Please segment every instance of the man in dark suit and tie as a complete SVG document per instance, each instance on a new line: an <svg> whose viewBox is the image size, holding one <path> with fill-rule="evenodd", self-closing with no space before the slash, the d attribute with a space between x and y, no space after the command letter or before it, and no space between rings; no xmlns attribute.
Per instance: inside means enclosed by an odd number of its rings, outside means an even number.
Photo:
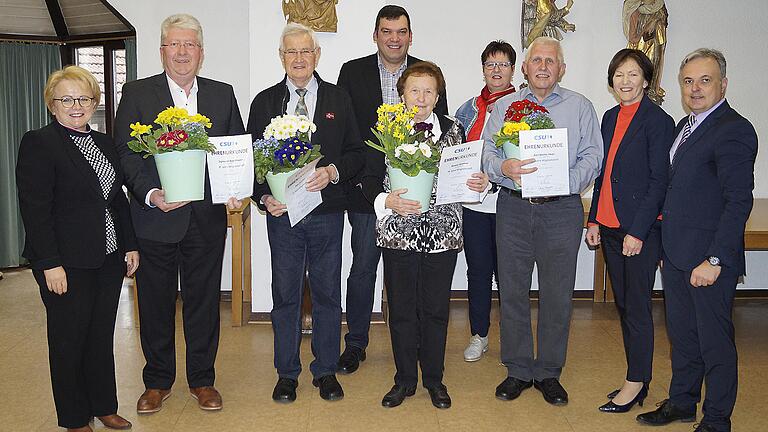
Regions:
<svg viewBox="0 0 768 432"><path fill-rule="evenodd" d="M668 334L671 342L672 376L668 398L657 410L637 416L639 422L652 425L663 425L674 421L693 422L696 417L696 405L701 400L702 381L707 385L703 406L704 415L695 432L731 432L730 418L737 395L737 353L731 314L738 278L745 274L744 229L753 205L754 167L757 150L757 136L751 123L732 108L725 99L727 84L725 57L719 51L702 48L691 52L681 63L679 78L684 102L691 114L677 123L676 138L670 151L670 169L669 182L663 211L662 233L663 255L662 277L665 293Z"/></svg>
<svg viewBox="0 0 768 432"><path fill-rule="evenodd" d="M348 92L351 97L357 119L358 129L363 140L377 141L371 130L377 120L377 109L382 103L395 104L401 102L395 85L407 66L422 61L407 54L412 41L410 17L404 8L394 5L386 5L377 14L373 36L378 49L376 53L346 62L340 70L337 84ZM347 209L349 222L352 228L351 241L353 260L347 281L346 310L348 332L345 336L345 349L339 360L339 373L353 373L358 369L360 361L364 361L373 304L377 268L381 252L376 246L375 215L372 202L367 201L358 185L362 182L362 173L350 182L347 188L348 202ZM372 166L384 166L382 153L365 146L365 157ZM448 114L446 94L442 92L433 111L440 116Z"/></svg>
<svg viewBox="0 0 768 432"><path fill-rule="evenodd" d="M131 139L129 125L133 123L152 124L158 113L170 106L185 108L192 114L199 113L209 117L213 125L208 132L210 136L224 136L244 133L244 128L232 86L197 76L203 60L203 41L201 24L191 15L180 14L167 17L161 25L161 55L164 73L128 83L124 87L115 122L115 141L131 195L131 213L142 257L141 271L137 273L141 344L146 361L142 376L146 389L137 402L138 413L146 414L160 411L164 400L168 398L176 375L175 354L175 319L177 288L180 282L183 304L183 321L186 346L186 372L191 394L203 410L220 410L222 406L221 396L213 386L215 377L214 365L219 341L219 302L222 264L226 234L226 206L212 204L210 185L206 174L205 193L203 201L166 204L154 160L132 152L126 145Z"/></svg>
<svg viewBox="0 0 768 432"><path fill-rule="evenodd" d="M255 185L253 198L260 208L267 211L267 230L271 257L273 306L271 316L274 333L274 363L279 377L272 395L273 400L284 403L294 402L302 368L299 354L301 340L300 321L304 274L308 271L312 306L312 349L315 359L310 365L314 386L318 387L321 398L331 401L342 399L345 393L336 378L341 334L341 273L343 218L347 197L344 188L364 166L363 150L351 101L347 93L337 86L323 81L315 71L321 52L314 31L301 24L289 23L282 32L279 54L286 74L282 81L260 92L251 103L247 129L254 139L261 139L272 118L286 114L305 115L317 126L310 143L320 146L322 156L306 185L307 190L322 193L322 203L295 225L291 227L286 205L275 198L267 182Z"/></svg>

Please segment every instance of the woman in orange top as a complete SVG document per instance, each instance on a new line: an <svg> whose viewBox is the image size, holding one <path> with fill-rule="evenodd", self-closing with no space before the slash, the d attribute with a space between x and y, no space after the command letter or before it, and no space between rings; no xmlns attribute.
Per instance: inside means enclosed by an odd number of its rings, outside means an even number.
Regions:
<svg viewBox="0 0 768 432"><path fill-rule="evenodd" d="M598 409L604 412L627 412L637 403L642 404L648 393L648 386L651 379L653 348L653 330L651 296L661 249L659 213L664 201L668 172L668 152L673 140L674 120L647 97L646 92L653 77L653 64L642 51L622 48L613 58L608 69L608 83L620 103L605 113L601 124L605 153L601 174L595 181L586 242L593 247L601 244L620 317L627 364L626 380L621 388L608 395L609 401Z"/></svg>

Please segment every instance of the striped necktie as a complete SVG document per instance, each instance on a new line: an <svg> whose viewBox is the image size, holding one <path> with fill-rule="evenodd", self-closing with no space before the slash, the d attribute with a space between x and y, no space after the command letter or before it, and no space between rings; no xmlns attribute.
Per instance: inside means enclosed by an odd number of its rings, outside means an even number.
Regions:
<svg viewBox="0 0 768 432"><path fill-rule="evenodd" d="M692 113L688 116L688 120L685 125L679 143L670 150L670 161L673 162L678 150L687 140L690 136L692 132L693 127L696 123L696 116Z"/></svg>
<svg viewBox="0 0 768 432"><path fill-rule="evenodd" d="M295 115L301 115L308 116L308 109L305 100L305 96L308 90L301 88L295 90L298 95L299 95L299 99L297 105L295 109Z"/></svg>

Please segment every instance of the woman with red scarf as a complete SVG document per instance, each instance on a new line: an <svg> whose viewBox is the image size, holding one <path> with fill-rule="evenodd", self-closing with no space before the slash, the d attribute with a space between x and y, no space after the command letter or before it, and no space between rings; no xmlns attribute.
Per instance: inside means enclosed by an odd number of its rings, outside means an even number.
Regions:
<svg viewBox="0 0 768 432"><path fill-rule="evenodd" d="M469 315L472 335L469 344L464 352L464 361L478 361L488 349L488 333L490 318L492 279L497 270L496 242L495 237L496 202L497 194L494 186L481 202L463 205L463 226L464 248L467 265ZM481 139L485 123L497 100L515 91L511 83L516 59L516 52L510 44L501 40L490 42L481 54L481 62L485 85L478 96L468 100L457 110L456 117L465 129L467 142Z"/></svg>

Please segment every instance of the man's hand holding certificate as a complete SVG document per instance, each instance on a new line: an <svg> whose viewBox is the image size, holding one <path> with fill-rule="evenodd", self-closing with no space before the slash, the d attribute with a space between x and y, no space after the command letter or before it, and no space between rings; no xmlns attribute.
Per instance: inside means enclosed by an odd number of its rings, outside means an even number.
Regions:
<svg viewBox="0 0 768 432"><path fill-rule="evenodd" d="M537 168L532 172L522 174L521 178L522 194L523 198L570 195L568 148L568 142L567 129L563 128L556 129L545 129L520 131L520 160L534 159L533 163L525 166L525 168Z"/></svg>

